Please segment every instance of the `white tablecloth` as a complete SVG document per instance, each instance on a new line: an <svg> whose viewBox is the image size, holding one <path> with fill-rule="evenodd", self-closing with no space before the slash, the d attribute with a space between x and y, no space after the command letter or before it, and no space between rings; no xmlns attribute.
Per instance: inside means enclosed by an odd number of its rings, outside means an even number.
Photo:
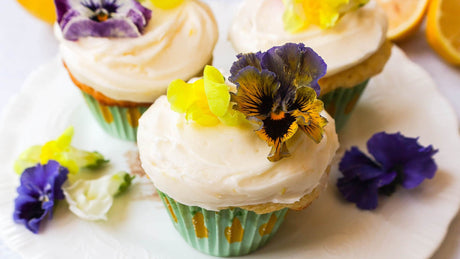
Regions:
<svg viewBox="0 0 460 259"><path fill-rule="evenodd" d="M2 114L7 103L19 90L28 74L40 65L54 57L57 53L57 43L53 36L53 32L51 26L38 21L25 12L14 0L3 0L0 10L0 114ZM424 32L422 28L416 36L400 45L406 52L411 59L427 70L436 82L441 93L445 95L452 105L460 119L460 69L447 65L429 48L424 36ZM452 223L445 240L432 259L460 259L460 214ZM17 254L9 250L0 239L0 258L10 259L15 258L20 258Z"/></svg>

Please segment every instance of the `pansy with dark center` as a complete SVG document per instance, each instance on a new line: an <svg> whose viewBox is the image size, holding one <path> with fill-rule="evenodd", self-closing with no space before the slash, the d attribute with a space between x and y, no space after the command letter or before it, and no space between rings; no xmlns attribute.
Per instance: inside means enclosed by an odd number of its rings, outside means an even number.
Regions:
<svg viewBox="0 0 460 259"><path fill-rule="evenodd" d="M64 199L64 194L62 190L62 185L67 179L68 172L67 168L63 167L57 162L51 159L46 165L37 164L35 167L30 167L23 172L20 179L20 186L17 188L18 196L15 200L15 207L13 215L15 222L26 225L24 226L34 233L38 233L40 224L45 217L52 218L52 212L57 200Z"/></svg>
<svg viewBox="0 0 460 259"><path fill-rule="evenodd" d="M55 0L57 15L57 20L65 39L75 41L83 37L116 37L120 38L127 37L136 37L140 36L151 18L152 12L134 0Z"/></svg>
<svg viewBox="0 0 460 259"><path fill-rule="evenodd" d="M408 138L399 133L391 134L381 132L373 135L367 142L367 148L369 152L375 159L375 161L370 158L360 151L357 147L353 147L345 153L339 165L339 169L344 176L338 179L337 186L339 190L346 200L356 203L357 207L361 209L371 210L376 208L378 204L378 194L391 195L396 189L396 185L401 185L407 189L412 189L419 185L426 179L430 179L434 177L437 167L432 157L439 151L430 146L424 147L419 144L417 138Z"/></svg>
<svg viewBox="0 0 460 259"><path fill-rule="evenodd" d="M326 74L326 64L312 49L300 44L289 43L282 46L272 48L266 52L251 53L238 55L238 60L232 65L230 81L236 84L237 92L233 96L233 101L237 104L236 109L244 114L249 120L254 120L260 124L257 134L273 148L267 158L271 161L277 161L284 157L290 156L285 142L296 133L299 128L303 131L317 143L321 141L323 134L323 129L328 121L319 114L323 109L323 102L317 99L320 89L317 80Z"/></svg>

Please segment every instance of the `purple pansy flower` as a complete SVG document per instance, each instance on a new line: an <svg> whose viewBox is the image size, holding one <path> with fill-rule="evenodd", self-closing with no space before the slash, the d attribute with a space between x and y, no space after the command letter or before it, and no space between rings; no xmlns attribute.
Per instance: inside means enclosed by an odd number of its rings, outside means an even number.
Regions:
<svg viewBox="0 0 460 259"><path fill-rule="evenodd" d="M311 49L301 44L288 43L282 46L272 48L265 52L238 54L238 60L232 64L230 81L236 84L237 92L233 94L233 100L236 104L235 109L241 112L249 119L257 122L261 127L255 132L272 147L268 159L274 162L290 155L286 143L299 129L317 143L321 141L327 120L320 114L324 109L323 102L317 99L320 89L318 81L326 72L326 65L320 56Z"/></svg>
<svg viewBox="0 0 460 259"><path fill-rule="evenodd" d="M139 37L151 18L152 12L134 0L55 0L55 4L57 13L57 21L62 30L63 37L68 40L75 41L82 37Z"/></svg>
<svg viewBox="0 0 460 259"><path fill-rule="evenodd" d="M367 148L370 154L374 157L375 161L370 158L360 151L357 147L353 147L345 153L339 165L339 169L344 176L338 179L337 186L339 190L346 200L356 203L357 207L361 209L370 210L375 209L378 204L378 193L390 195L395 191L397 185L401 184L404 188L409 189L413 188L421 184L423 180L433 178L437 169L436 164L432 157L439 151L430 146L424 147L417 142L419 138L408 138L399 133L391 134L381 132L373 135L367 142Z"/></svg>
<svg viewBox="0 0 460 259"><path fill-rule="evenodd" d="M15 222L26 225L24 226L34 233L38 233L41 221L47 216L50 220L52 217L52 211L56 200L64 199L64 194L61 187L67 179L68 170L57 162L51 159L46 165L37 164L35 167L30 167L23 172L20 179L20 185L17 189L18 195L15 201L15 209L13 215Z"/></svg>
<svg viewBox="0 0 460 259"><path fill-rule="evenodd" d="M310 87L314 89L318 97L320 93L320 87L317 81L326 74L327 66L323 59L314 51L303 44L288 43L284 45L273 47L267 51L263 52L240 54L237 56L238 60L234 62L230 70L231 74L229 80L236 84L239 73L243 70L253 67L260 71L265 70L271 72L275 75L278 82L287 90L291 85L297 88L306 87Z"/></svg>

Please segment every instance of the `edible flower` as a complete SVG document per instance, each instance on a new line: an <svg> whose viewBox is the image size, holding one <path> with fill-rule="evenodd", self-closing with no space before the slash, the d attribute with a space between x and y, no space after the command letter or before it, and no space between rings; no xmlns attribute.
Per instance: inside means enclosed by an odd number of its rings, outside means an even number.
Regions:
<svg viewBox="0 0 460 259"><path fill-rule="evenodd" d="M53 211L57 200L65 199L61 188L63 184L67 179L68 170L60 165L57 161L51 160L45 165L38 164L33 167L27 168L21 176L20 181L20 185L17 189L18 195L15 201L15 207L13 215L14 221L21 224L24 224L27 229L34 233L38 233L41 222L47 217L51 220Z"/></svg>
<svg viewBox="0 0 460 259"><path fill-rule="evenodd" d="M155 7L167 10L175 8L180 5L185 1L183 0L150 0L150 1Z"/></svg>
<svg viewBox="0 0 460 259"><path fill-rule="evenodd" d="M114 37L118 38L129 37L139 37L151 18L152 14L151 10L147 9L135 0L55 0L55 4L57 13L57 21L62 31L64 38L71 41L75 41L83 37Z"/></svg>
<svg viewBox="0 0 460 259"><path fill-rule="evenodd" d="M114 196L118 195L125 191L130 186L134 176L130 176L128 173L120 172L113 175L107 175L94 180L85 180L81 179L64 188L65 197L71 211L77 216L86 220L106 220L108 212L112 206L114 198Z"/></svg>
<svg viewBox="0 0 460 259"><path fill-rule="evenodd" d="M320 0L322 1L314 0L282 0L285 6L285 10L283 14L283 19L285 30L292 33L301 31L307 28L311 25L316 25L323 29L329 28L333 27L344 14L348 12L353 11L365 5L370 0Z"/></svg>
<svg viewBox="0 0 460 259"><path fill-rule="evenodd" d="M345 153L339 165L339 169L342 173L344 177L339 178L337 184L338 189L345 199L356 204L357 207L364 210L374 210L378 205L378 194L391 195L396 189L397 185L401 185L408 190L416 187L422 183L425 179L432 179L437 171L437 166L432 156L438 152L430 145L427 147L421 146L418 142L418 138L409 138L404 136L400 133L390 134L384 132L380 132L373 135L367 142L367 149L374 159L368 157L355 146Z"/></svg>
<svg viewBox="0 0 460 259"><path fill-rule="evenodd" d="M237 104L235 108L246 116L249 120L257 122L260 126L256 133L272 147L268 158L272 163L290 155L285 142L294 135L299 128L318 144L322 140L324 128L328 120L319 114L323 109L323 102L317 99L320 89L317 81L326 73L326 64L312 49L300 44L289 43L279 47L274 47L265 52L242 54L238 55L238 60L232 65L230 81L236 84L237 91L233 99Z"/></svg>
<svg viewBox="0 0 460 259"><path fill-rule="evenodd" d="M27 168L36 165L37 163L46 164L49 160L54 160L59 162L61 166L65 167L69 170L70 174L75 174L79 172L80 168L86 168L97 169L109 162L100 153L96 152L90 152L78 149L71 146L71 142L74 132L73 127L69 127L64 131L62 135L55 140L50 141L43 145L36 145L29 148L22 153L16 161L14 167L16 173L20 174Z"/></svg>
<svg viewBox="0 0 460 259"><path fill-rule="evenodd" d="M193 121L203 126L214 126L222 122L230 126L235 126L246 122L244 115L238 112L233 109L234 104L231 100L229 86L225 83L225 79L218 69L211 66L206 66L203 73L203 78L199 79L192 83L187 83L179 79L170 83L167 92L167 97L173 111L186 114L186 119Z"/></svg>

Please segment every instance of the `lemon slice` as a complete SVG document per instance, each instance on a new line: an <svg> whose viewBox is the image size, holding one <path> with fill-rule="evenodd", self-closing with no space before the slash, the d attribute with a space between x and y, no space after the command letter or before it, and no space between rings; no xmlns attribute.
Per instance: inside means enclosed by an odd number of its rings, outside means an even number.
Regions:
<svg viewBox="0 0 460 259"><path fill-rule="evenodd" d="M384 10L388 17L389 23L389 27L387 35L390 40L395 41L399 41L407 38L415 33L418 29L422 22L428 6L429 0L377 0L380 7Z"/></svg>
<svg viewBox="0 0 460 259"><path fill-rule="evenodd" d="M460 0L432 0L432 1L429 7L426 32L427 39L429 43L436 52L447 61L455 65L460 65Z"/></svg>

